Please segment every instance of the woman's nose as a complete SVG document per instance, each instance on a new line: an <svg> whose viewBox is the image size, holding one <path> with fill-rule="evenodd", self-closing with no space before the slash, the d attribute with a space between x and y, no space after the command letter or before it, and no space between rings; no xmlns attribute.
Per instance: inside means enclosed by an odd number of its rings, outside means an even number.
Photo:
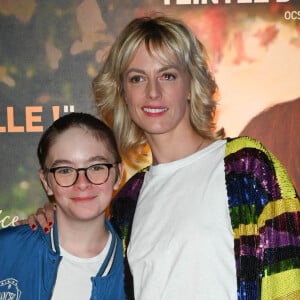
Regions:
<svg viewBox="0 0 300 300"><path fill-rule="evenodd" d="M161 87L158 79L154 78L150 79L149 80L147 86L148 94L149 98L153 100L159 99L161 95Z"/></svg>

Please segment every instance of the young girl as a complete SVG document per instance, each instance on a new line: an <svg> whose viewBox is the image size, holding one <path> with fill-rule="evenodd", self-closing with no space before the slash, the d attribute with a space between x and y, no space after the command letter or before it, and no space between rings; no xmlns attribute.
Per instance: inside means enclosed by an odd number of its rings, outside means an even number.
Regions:
<svg viewBox="0 0 300 300"><path fill-rule="evenodd" d="M55 300L94 299L109 299L124 300L123 277L123 262L121 241L105 216L105 212L111 200L113 190L118 188L123 169L120 157L112 131L98 119L88 114L80 113L72 113L62 117L54 122L43 135L39 143L37 152L41 168L39 174L44 188L51 201L56 204L56 221L49 235L45 235L40 227L34 232L28 226L10 227L0 231L0 299L6 299L9 294L11 299L40 300L51 299Z"/></svg>

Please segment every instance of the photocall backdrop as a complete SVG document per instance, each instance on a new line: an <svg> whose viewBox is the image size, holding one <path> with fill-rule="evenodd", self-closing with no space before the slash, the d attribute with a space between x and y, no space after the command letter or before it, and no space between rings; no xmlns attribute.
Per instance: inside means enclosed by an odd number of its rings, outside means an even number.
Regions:
<svg viewBox="0 0 300 300"><path fill-rule="evenodd" d="M299 193L300 181L300 141L299 137L300 127L300 5L298 0L124 0L50 0L0 0L0 228L13 224L19 218L23 218L32 213L47 200L38 177L38 164L36 156L37 143L43 131L58 117L73 111L84 111L96 115L91 88L91 82L99 69L106 53L118 33L132 18L155 12L159 12L185 21L207 47L221 96L216 120L218 127L225 127L227 136L249 135L259 139L280 159L287 169ZM143 165L127 166L127 178L136 170Z"/></svg>

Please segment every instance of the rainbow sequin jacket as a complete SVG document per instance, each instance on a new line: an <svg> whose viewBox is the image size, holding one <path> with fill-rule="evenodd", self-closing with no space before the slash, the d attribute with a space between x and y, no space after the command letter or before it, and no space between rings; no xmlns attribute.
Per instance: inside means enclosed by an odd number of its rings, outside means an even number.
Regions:
<svg viewBox="0 0 300 300"><path fill-rule="evenodd" d="M227 139L224 162L228 202L234 236L234 247L236 264L237 284L237 300L300 300L300 202L293 186L285 170L277 159L258 141L247 137L240 137L232 139ZM132 223L139 192L143 183L146 168L136 174L127 182L114 200L111 207L111 221L116 230L122 237L124 250L125 280L127 299L133 299L133 286L126 256L126 249L129 243Z"/></svg>

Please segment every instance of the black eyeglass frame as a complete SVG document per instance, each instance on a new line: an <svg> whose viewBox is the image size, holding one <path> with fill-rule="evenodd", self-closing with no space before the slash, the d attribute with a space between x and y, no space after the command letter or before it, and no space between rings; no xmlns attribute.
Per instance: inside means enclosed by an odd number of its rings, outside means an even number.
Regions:
<svg viewBox="0 0 300 300"><path fill-rule="evenodd" d="M70 187L74 185L77 181L79 176L79 172L82 171L84 171L85 176L87 180L91 183L95 185L101 185L105 183L108 179L110 175L110 171L111 169L112 168L119 164L118 162L114 163L100 163L94 164L88 167L84 168L76 168L68 166L61 166L49 168L45 169L46 172L48 172L52 173L57 184L62 187ZM72 184L65 186L67 185L61 185L57 180L55 174L56 170L60 169L62 168L68 168L72 169L76 171L76 176L74 181ZM103 166L107 167L108 171L107 174L107 178L101 183L96 183L92 182L88 176L87 171L89 169L96 166Z"/></svg>

